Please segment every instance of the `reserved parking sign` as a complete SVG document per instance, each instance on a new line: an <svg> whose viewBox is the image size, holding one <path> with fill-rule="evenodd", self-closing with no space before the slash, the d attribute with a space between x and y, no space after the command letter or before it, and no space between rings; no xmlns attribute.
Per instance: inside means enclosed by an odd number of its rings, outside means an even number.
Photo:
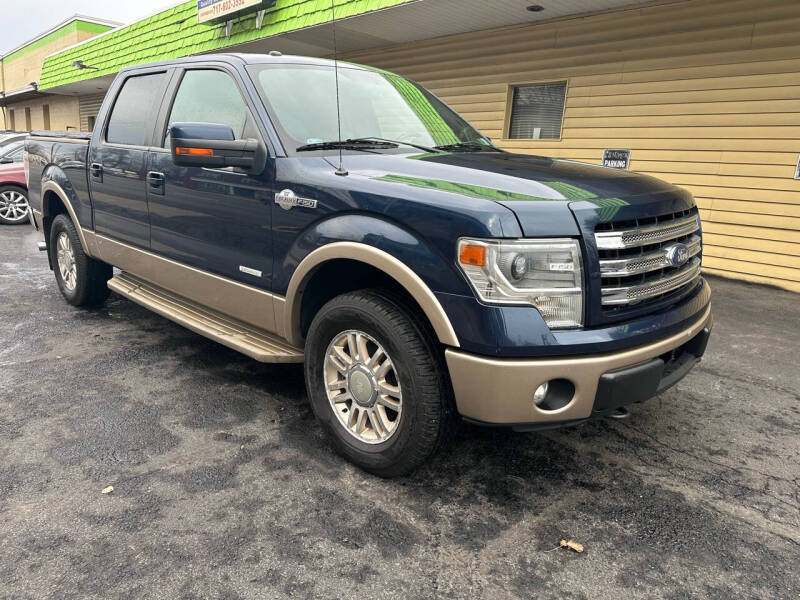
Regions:
<svg viewBox="0 0 800 600"><path fill-rule="evenodd" d="M619 169L629 169L631 151L628 149L605 149L603 155L602 162L602 166Z"/></svg>

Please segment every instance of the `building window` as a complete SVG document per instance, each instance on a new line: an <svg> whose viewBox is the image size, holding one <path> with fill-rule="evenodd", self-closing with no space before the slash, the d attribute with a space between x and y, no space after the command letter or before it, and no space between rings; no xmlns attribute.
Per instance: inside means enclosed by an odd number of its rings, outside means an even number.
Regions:
<svg viewBox="0 0 800 600"><path fill-rule="evenodd" d="M43 125L45 130L51 130L50 113L50 108L48 104L44 104L42 109L43 111Z"/></svg>
<svg viewBox="0 0 800 600"><path fill-rule="evenodd" d="M513 90L509 131L509 139L560 139L564 109L567 82L550 83L516 87Z"/></svg>
<svg viewBox="0 0 800 600"><path fill-rule="evenodd" d="M13 110L9 110L9 129L13 131L16 131L15 118L15 111Z"/></svg>
<svg viewBox="0 0 800 600"><path fill-rule="evenodd" d="M25 110L25 117L26 127L25 131L30 132L32 128L31 119L31 111L30 107L26 107Z"/></svg>

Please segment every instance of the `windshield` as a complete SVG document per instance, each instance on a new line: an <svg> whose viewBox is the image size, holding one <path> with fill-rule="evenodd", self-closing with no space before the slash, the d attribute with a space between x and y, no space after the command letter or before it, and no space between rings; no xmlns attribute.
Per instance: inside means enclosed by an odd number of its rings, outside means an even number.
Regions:
<svg viewBox="0 0 800 600"><path fill-rule="evenodd" d="M258 65L251 68L251 73L278 129L287 151L294 152L300 147L330 141L367 138L377 138L432 147L450 146L456 144L491 146L490 142L450 108L425 89L399 76L382 71L339 67L339 80L341 120L341 138L337 124L336 84L334 67L326 65L295 65Z"/></svg>

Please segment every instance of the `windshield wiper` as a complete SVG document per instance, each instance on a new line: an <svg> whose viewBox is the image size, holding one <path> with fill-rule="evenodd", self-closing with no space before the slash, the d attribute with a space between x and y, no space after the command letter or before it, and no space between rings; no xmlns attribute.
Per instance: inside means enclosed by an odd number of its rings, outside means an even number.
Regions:
<svg viewBox="0 0 800 600"><path fill-rule="evenodd" d="M377 137L364 137L360 138L352 138L340 141L331 141L308 144L301 146L296 149L297 152L320 150L327 150L348 149L360 150L381 149L392 149L397 148L402 145L412 147L430 153L440 153L442 150L414 143Z"/></svg>
<svg viewBox="0 0 800 600"><path fill-rule="evenodd" d="M323 150L330 150L347 149L368 151L372 149L391 149L399 147L397 143L368 138L361 139L351 139L339 141L328 141L308 144L298 147L295 151L300 152Z"/></svg>
<svg viewBox="0 0 800 600"><path fill-rule="evenodd" d="M443 151L475 150L483 151L502 152L502 150L492 145L488 145L475 141L471 141L469 142L460 142L451 144L435 146L436 150Z"/></svg>
<svg viewBox="0 0 800 600"><path fill-rule="evenodd" d="M387 139L385 138L375 137L369 136L371 137L366 137L347 140L353 142L362 142L370 141L381 142L389 144L394 144L396 148L399 145L403 145L415 148L430 153L438 153L442 151L438 149L418 144L405 141Z"/></svg>

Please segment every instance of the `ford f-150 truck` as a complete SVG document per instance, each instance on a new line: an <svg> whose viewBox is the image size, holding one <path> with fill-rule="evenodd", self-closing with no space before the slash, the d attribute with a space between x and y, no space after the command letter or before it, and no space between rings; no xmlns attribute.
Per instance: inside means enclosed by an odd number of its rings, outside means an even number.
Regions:
<svg viewBox="0 0 800 600"><path fill-rule="evenodd" d="M268 55L210 55L124 69L111 86L91 134L35 132L26 143L32 222L40 232L61 293L69 303L80 307L104 302L111 290L191 329L262 362L302 362L312 409L340 452L362 468L385 477L408 473L431 456L459 417L476 424L530 430L576 424L591 418L624 413L627 405L655 396L684 377L704 353L711 328L710 291L701 274L701 223L690 193L648 176L576 162L503 152L425 88L392 73L367 67L272 53Z"/></svg>

